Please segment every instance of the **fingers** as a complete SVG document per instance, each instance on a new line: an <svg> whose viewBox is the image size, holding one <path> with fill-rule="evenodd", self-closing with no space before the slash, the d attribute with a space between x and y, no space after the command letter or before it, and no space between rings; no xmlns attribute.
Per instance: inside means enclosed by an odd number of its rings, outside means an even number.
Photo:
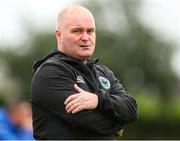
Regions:
<svg viewBox="0 0 180 141"><path fill-rule="evenodd" d="M79 104L77 103L73 104L72 105L68 107L66 106L67 113L73 113L73 109L74 111L77 107L78 109Z"/></svg>
<svg viewBox="0 0 180 141"><path fill-rule="evenodd" d="M82 106L83 100L84 99L80 97L80 93L83 92L84 92L84 90L80 88L77 84L74 84L74 86L75 90L79 93L75 94L74 94L70 96L65 100L64 104L66 105L65 108L66 109L68 113L74 113L78 112L83 109L84 106Z"/></svg>
<svg viewBox="0 0 180 141"><path fill-rule="evenodd" d="M81 103L77 103L73 104L70 108L69 106L69 109L67 109L67 113L72 113L73 114L85 109L85 105Z"/></svg>
<svg viewBox="0 0 180 141"><path fill-rule="evenodd" d="M74 84L74 87L77 92L79 92L79 93L84 91L84 90L80 88L77 84Z"/></svg>
<svg viewBox="0 0 180 141"><path fill-rule="evenodd" d="M69 102L64 105L66 105L65 109L66 109L68 113L72 111L72 109L76 108L81 101L81 100L77 98L75 99L74 99Z"/></svg>
<svg viewBox="0 0 180 141"><path fill-rule="evenodd" d="M65 100L64 104L67 105L69 103L71 103L69 102L77 98L78 96L78 94L75 94L70 96Z"/></svg>
<svg viewBox="0 0 180 141"><path fill-rule="evenodd" d="M77 97L77 94L75 94L70 96L65 100L64 105L65 103L65 105L74 99L78 98ZM74 86L75 90L79 93L84 91L84 90L80 88L77 84L74 84Z"/></svg>
<svg viewBox="0 0 180 141"><path fill-rule="evenodd" d="M77 89L78 93L72 95L67 98L64 103L65 104L65 108L68 114L69 113L76 113L86 109L95 109L97 106L98 102L98 98L96 94L88 92L89 91L85 91L82 89L76 84L75 83L74 87L76 91Z"/></svg>
<svg viewBox="0 0 180 141"><path fill-rule="evenodd" d="M72 110L72 114L78 113L79 112L85 109L85 107L86 106L83 105L79 106L76 108Z"/></svg>
<svg viewBox="0 0 180 141"><path fill-rule="evenodd" d="M68 114L69 113L76 113L84 109L85 109L85 103L86 103L84 98L79 95L81 94L75 94L67 98L66 102L65 100L65 106L66 104L65 108Z"/></svg>

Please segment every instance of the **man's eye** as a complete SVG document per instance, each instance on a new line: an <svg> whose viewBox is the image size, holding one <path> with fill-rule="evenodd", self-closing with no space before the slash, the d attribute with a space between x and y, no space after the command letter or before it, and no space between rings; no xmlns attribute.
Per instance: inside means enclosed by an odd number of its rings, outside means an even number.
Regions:
<svg viewBox="0 0 180 141"><path fill-rule="evenodd" d="M90 33L94 33L95 31L95 29L90 29L86 32Z"/></svg>
<svg viewBox="0 0 180 141"><path fill-rule="evenodd" d="M73 32L76 33L80 33L82 31L79 29L74 29Z"/></svg>
<svg viewBox="0 0 180 141"><path fill-rule="evenodd" d="M80 30L76 30L73 32L80 32Z"/></svg>

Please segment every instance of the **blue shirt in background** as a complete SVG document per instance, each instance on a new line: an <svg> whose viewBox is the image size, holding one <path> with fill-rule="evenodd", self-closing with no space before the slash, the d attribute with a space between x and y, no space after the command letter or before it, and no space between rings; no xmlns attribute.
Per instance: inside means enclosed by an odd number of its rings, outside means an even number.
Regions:
<svg viewBox="0 0 180 141"><path fill-rule="evenodd" d="M34 140L33 135L33 134L32 130L30 130L18 127L14 125L11 121L8 116L8 114L5 108L4 107L0 107L0 140Z"/></svg>

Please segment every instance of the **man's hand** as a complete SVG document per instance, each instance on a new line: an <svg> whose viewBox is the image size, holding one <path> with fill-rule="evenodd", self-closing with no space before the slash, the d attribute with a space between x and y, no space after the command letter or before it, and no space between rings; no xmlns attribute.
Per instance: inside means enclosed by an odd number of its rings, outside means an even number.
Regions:
<svg viewBox="0 0 180 141"><path fill-rule="evenodd" d="M64 104L66 105L65 109L66 109L68 113L76 113L82 110L87 109L95 109L97 107L98 103L98 96L95 94L85 91L79 87L77 86L79 85L75 84L74 87L77 91L79 93L74 94L70 96L66 99Z"/></svg>

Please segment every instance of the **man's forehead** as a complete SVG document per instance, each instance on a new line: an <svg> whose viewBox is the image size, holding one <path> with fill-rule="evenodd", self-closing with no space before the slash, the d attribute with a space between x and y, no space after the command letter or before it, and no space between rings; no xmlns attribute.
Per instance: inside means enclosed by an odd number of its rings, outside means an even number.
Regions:
<svg viewBox="0 0 180 141"><path fill-rule="evenodd" d="M82 27L80 26L85 27L83 26L90 27L95 27L95 23L93 19L92 18L84 17L72 17L68 18L64 20L64 24L68 26L75 26Z"/></svg>
<svg viewBox="0 0 180 141"><path fill-rule="evenodd" d="M63 18L70 20L72 20L78 22L83 21L94 22L94 20L93 16L88 13L80 13L74 12L76 13L72 13L68 15L65 17Z"/></svg>
<svg viewBox="0 0 180 141"><path fill-rule="evenodd" d="M87 26L89 27L83 26L78 25L76 26L69 26L71 30L72 29L95 29L95 27L93 26Z"/></svg>
<svg viewBox="0 0 180 141"><path fill-rule="evenodd" d="M82 22L94 25L95 27L95 23L94 18L92 14L87 8L77 5L73 5L69 6L65 8L59 13L57 22L57 26L67 26L69 24L79 23L82 24Z"/></svg>

